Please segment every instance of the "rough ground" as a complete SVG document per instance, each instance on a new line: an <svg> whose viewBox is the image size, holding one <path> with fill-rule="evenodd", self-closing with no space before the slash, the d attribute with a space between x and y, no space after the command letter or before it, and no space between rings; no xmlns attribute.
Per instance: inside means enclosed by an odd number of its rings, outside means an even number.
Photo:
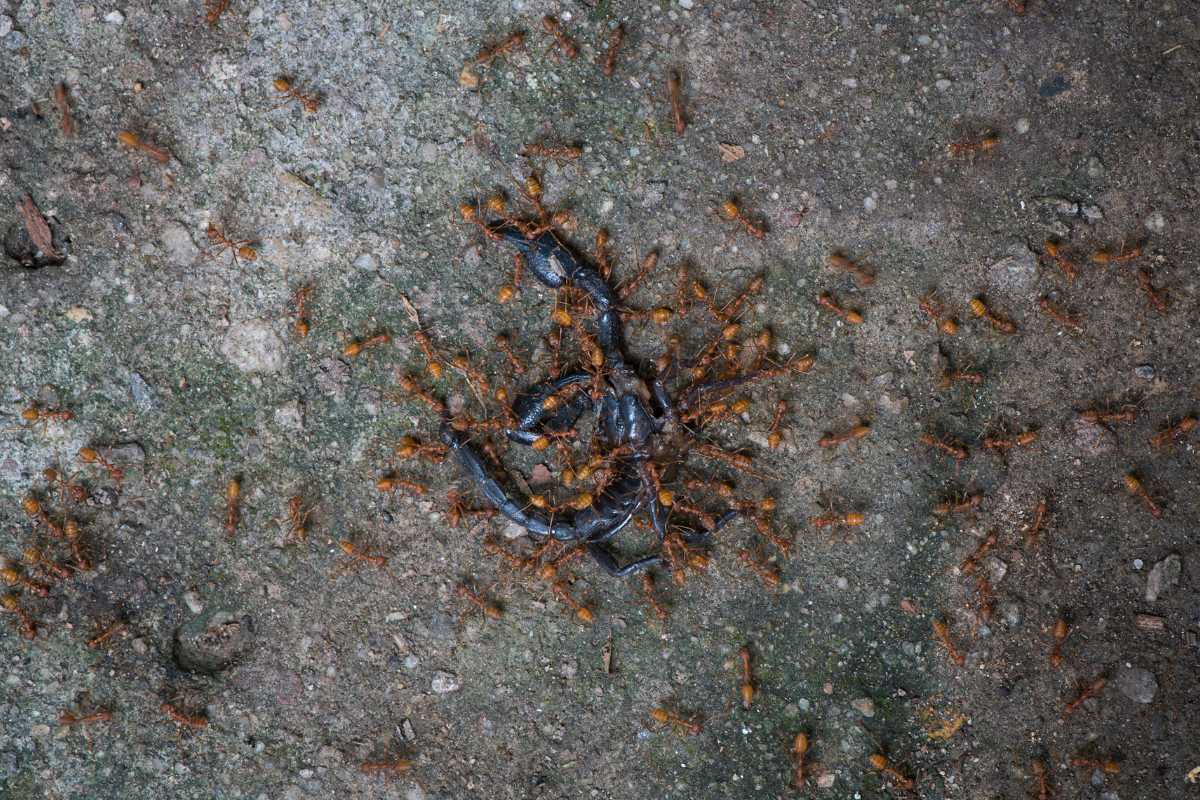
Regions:
<svg viewBox="0 0 1200 800"><path fill-rule="evenodd" d="M31 490L59 509L40 472L52 464L78 474L94 499L76 510L99 566L40 599L21 596L43 630L29 643L0 615L0 798L599 797L781 797L789 794L791 737L809 732L813 798L901 797L866 762L881 747L927 798L1036 798L1032 761L1047 763L1051 798L1195 798L1186 773L1200 764L1197 440L1155 451L1148 437L1200 407L1197 298L1200 32L1193 3L1031 0L1025 16L991 0L931 3L725 2L242 2L208 27L198 0L75 3L5 0L0 5L0 225L8 250L27 250L16 205L27 192L50 220L66 263L28 270L6 255L0 273L0 550L14 557L38 535L19 503ZM610 230L624 275L653 247L664 265L641 301L649 304L683 258L724 298L760 272L768 286L747 320L818 360L811 374L759 391L748 421L719 429L720 442L751 441L769 490L779 498L776 522L798 540L779 591L767 591L734 557L753 535L745 523L717 545L709 572L679 589L660 579L671 618L657 623L636 588L582 564L572 591L596 609L596 625L580 625L543 589L526 590L480 551L481 533L450 529L442 512L452 466L397 465L434 489L425 498L383 497L373 488L399 435L433 430L431 415L395 393L395 368L420 369L400 295L410 296L449 349L480 351L504 328L531 349L551 302L532 287L504 308L493 302L510 258L457 218L458 202L501 187L515 195L521 145L540 140L586 143L577 165L539 164L551 203L573 210L584 250L598 225ZM1076 257L1146 239L1144 256L1130 265L1083 265L1075 283L1036 256L1053 235ZM957 566L994 529L1000 541L983 567L998 594L992 623L975 627L973 582ZM462 61L516 28L528 31L527 48L483 71L477 92L457 85ZM259 244L256 263L200 258L208 222ZM806 523L829 499L868 513L864 527L834 540ZM466 578L504 600L503 621L466 616L452 589ZM347 536L388 554L389 566L332 576ZM282 73L324 98L317 114L275 105L271 80ZM295 493L316 503L307 543L289 543L278 520ZM715 211L731 193L771 228L761 243L740 233ZM82 445L114 446L127 474L122 488L74 456ZM1036 428L1039 441L1002 459L974 448L982 436ZM986 495L977 512L940 525L931 508L960 487ZM680 737L648 719L657 704L704 716L702 734ZM235 474L244 480L244 519L234 539L222 533L224 483ZM839 248L877 271L877 284L863 291L824 263ZM962 325L956 337L939 336L916 306L933 289ZM676 138L663 91L668 69L680 70L690 127ZM575 62L561 58L537 23L556 12L584 50ZM760 694L747 712L738 704L736 652L749 643ZM926 430L973 445L959 470L916 442ZM1079 428L1077 410L1136 404L1136 423ZM1005 337L972 317L965 303L978 292L1020 327ZM292 334L291 293L304 281L315 284L308 338ZM609 28L620 20L629 33L611 80L595 66ZM207 729L181 733L158 709L166 699L208 714ZM870 437L831 453L815 446L818 436L869 419ZM814 305L823 290L864 311L865 325L841 325ZM782 449L761 447L776 397L793 402ZM79 136L64 137L50 96L57 81L67 82ZM112 722L60 731L60 710L111 707ZM404 777L363 776L358 764L402 753L415 763ZM956 668L929 636L932 619L945 619L967 660ZM1066 332L1036 308L1043 294L1083 318L1083 333ZM33 402L74 411L71 422L29 426L18 415ZM346 340L385 328L396 344L344 360ZM128 129L171 151L164 166L115 142ZM974 157L951 158L946 144L994 131L1000 144ZM1166 511L1156 520L1121 485L1134 469ZM937 388L946 362L987 374L982 385ZM1134 280L1142 267L1169 296L1169 313L1156 314ZM1077 682L1101 675L1108 687L1064 719ZM1038 548L1022 541L1038 499L1051 498ZM1056 618L1071 620L1060 670L1047 663ZM117 617L131 629L99 650L83 642ZM1117 776L1069 765L1078 754L1120 760ZM962 713L968 721L948 742L929 738L929 726ZM745 158L722 163L719 142L743 146ZM1164 560L1157 599L1146 596L1150 570ZM1135 626L1138 612L1162 618L1161 632ZM653 358L653 337L634 337L633 348Z"/></svg>

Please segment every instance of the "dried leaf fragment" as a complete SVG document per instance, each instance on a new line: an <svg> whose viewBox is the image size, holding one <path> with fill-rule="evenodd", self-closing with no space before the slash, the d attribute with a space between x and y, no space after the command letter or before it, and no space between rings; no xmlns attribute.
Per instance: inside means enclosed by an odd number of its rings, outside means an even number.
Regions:
<svg viewBox="0 0 1200 800"><path fill-rule="evenodd" d="M17 208L22 217L30 239L38 249L48 258L56 258L61 257L53 245L53 236L49 226L29 195L25 194Z"/></svg>
<svg viewBox="0 0 1200 800"><path fill-rule="evenodd" d="M720 142L718 145L720 152L722 162L729 163L737 161L745 157L746 153L745 148L736 144L724 142Z"/></svg>

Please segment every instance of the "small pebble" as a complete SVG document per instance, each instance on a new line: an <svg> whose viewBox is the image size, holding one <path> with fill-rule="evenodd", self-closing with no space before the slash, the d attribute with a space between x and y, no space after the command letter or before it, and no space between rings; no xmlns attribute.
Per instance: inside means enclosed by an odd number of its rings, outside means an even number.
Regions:
<svg viewBox="0 0 1200 800"><path fill-rule="evenodd" d="M826 789L831 788L835 782L835 775L831 772L824 772L815 780L818 787Z"/></svg>
<svg viewBox="0 0 1200 800"><path fill-rule="evenodd" d="M939 91L945 91L951 87L952 83L949 79L939 79L935 84L935 88Z"/></svg>
<svg viewBox="0 0 1200 800"><path fill-rule="evenodd" d="M204 606L198 594L193 591L188 591L183 594L183 599L189 610L194 614L200 614L203 610Z"/></svg>
<svg viewBox="0 0 1200 800"><path fill-rule="evenodd" d="M867 196L863 201L863 205L864 209L868 212L873 212L877 207L877 200L871 196Z"/></svg>
<svg viewBox="0 0 1200 800"><path fill-rule="evenodd" d="M461 684L457 676L453 673L442 671L435 671L432 677L431 684L432 691L438 694L444 694L456 691L461 688Z"/></svg>
<svg viewBox="0 0 1200 800"><path fill-rule="evenodd" d="M1144 223L1147 230L1160 235L1165 229L1165 219L1162 213L1156 211L1152 213L1146 218Z"/></svg>
<svg viewBox="0 0 1200 800"><path fill-rule="evenodd" d="M694 0L679 0L679 5L682 9L689 10L693 9L694 5Z"/></svg>
<svg viewBox="0 0 1200 800"><path fill-rule="evenodd" d="M120 10L114 10L105 15L104 19L107 24L120 25L125 21L125 16Z"/></svg>
<svg viewBox="0 0 1200 800"><path fill-rule="evenodd" d="M869 698L859 698L851 701L851 706L865 717L869 718L873 717L875 713L875 709L873 701Z"/></svg>
<svg viewBox="0 0 1200 800"><path fill-rule="evenodd" d="M365 253L357 257L353 264L355 268L366 271L372 271L377 270L379 265L378 261L374 255L370 253Z"/></svg>
<svg viewBox="0 0 1200 800"><path fill-rule="evenodd" d="M7 15L0 14L0 38L8 35L13 29L13 20Z"/></svg>
<svg viewBox="0 0 1200 800"><path fill-rule="evenodd" d="M1153 365L1147 364L1137 366L1134 370L1135 376L1144 380L1152 380L1155 376L1155 369Z"/></svg>
<svg viewBox="0 0 1200 800"><path fill-rule="evenodd" d="M1142 704L1148 704L1152 702L1158 690L1158 684L1154 674L1144 668L1124 667L1116 675L1115 684L1120 693L1134 702Z"/></svg>
<svg viewBox="0 0 1200 800"><path fill-rule="evenodd" d="M1017 133L1022 135L1028 133L1031 127L1030 121L1026 118L1019 118L1014 126Z"/></svg>
<svg viewBox="0 0 1200 800"><path fill-rule="evenodd" d="M1178 584L1182 569L1181 557L1177 554L1172 554L1155 564L1148 574L1145 595L1145 599L1150 602L1156 601L1170 589Z"/></svg>

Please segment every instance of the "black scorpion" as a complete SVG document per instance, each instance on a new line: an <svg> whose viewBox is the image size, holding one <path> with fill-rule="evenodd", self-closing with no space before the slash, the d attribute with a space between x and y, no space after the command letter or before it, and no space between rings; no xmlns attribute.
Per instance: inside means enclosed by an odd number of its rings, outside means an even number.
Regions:
<svg viewBox="0 0 1200 800"><path fill-rule="evenodd" d="M666 537L667 513L659 501L647 467L659 443L681 426L660 374L649 385L626 360L623 352L622 329L617 298L597 270L575 255L555 234L547 230L530 238L517 226L509 222L488 225L488 230L521 252L537 280L550 289L559 289L569 282L585 293L596 310L595 337L603 353L606 382L597 409L598 433L609 447L629 454L619 462L619 476L592 505L567 517L547 515L516 503L499 483L478 451L445 418L439 436L489 503L536 538L552 537L560 541L585 543L591 556L612 576L625 576L661 563L661 555L645 556L621 567L604 544L622 531L642 509L647 509L660 543ZM580 390L553 411L546 411L545 398L572 385L583 385L593 380L587 372L576 372L532 385L512 405L518 424L505 432L510 441L529 445L542 431L564 431L572 428L580 416L594 405L589 392ZM737 515L731 510L719 519L714 530L685 537L689 542L705 538Z"/></svg>

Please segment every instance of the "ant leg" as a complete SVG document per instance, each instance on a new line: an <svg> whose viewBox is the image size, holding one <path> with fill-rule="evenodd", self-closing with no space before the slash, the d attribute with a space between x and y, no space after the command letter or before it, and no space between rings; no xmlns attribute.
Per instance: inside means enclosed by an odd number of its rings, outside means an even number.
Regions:
<svg viewBox="0 0 1200 800"><path fill-rule="evenodd" d="M661 557L657 555L644 557L623 566L619 566L613 554L602 546L594 542L589 542L587 546L589 553L598 564L609 574L615 577L625 577L661 563Z"/></svg>

